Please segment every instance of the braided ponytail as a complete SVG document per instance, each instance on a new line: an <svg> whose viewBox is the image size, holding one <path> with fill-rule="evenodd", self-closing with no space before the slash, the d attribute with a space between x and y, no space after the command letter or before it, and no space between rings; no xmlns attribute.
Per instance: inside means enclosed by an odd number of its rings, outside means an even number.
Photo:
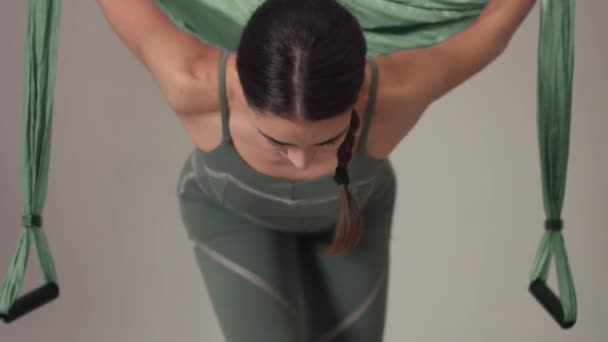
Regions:
<svg viewBox="0 0 608 342"><path fill-rule="evenodd" d="M325 255L332 256L341 254L355 247L361 239L362 233L362 216L357 203L348 189L349 179L347 169L348 164L351 160L353 147L355 140L355 133L358 129L360 124L359 114L353 109L351 119L350 128L344 141L338 151L338 165L334 179L339 184L341 204L338 218L337 225L334 231L334 239L332 245L326 250Z"/></svg>

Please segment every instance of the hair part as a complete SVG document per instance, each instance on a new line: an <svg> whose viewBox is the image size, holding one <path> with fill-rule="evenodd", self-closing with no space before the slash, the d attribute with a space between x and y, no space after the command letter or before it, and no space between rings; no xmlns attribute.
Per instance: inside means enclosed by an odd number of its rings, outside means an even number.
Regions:
<svg viewBox="0 0 608 342"><path fill-rule="evenodd" d="M356 18L335 0L266 0L255 10L243 30L237 51L237 71L242 84L244 97L250 106L260 113L271 113L288 120L320 121L340 115L353 107L357 100L364 81L367 49L363 32ZM334 255L344 253L358 244L362 234L362 217L356 201L348 189L348 184L338 186L341 203L333 242L325 254ZM356 132L360 125L359 114L353 110L350 129L337 154L338 166L346 168L351 159Z"/></svg>

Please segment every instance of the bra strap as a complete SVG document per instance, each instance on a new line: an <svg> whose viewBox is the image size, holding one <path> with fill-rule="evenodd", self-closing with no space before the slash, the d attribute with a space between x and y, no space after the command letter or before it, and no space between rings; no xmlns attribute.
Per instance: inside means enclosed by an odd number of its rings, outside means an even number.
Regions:
<svg viewBox="0 0 608 342"><path fill-rule="evenodd" d="M228 119L228 104L226 84L226 67L227 61L230 51L223 48L219 65L219 99L222 123L222 141L230 140L229 124Z"/></svg>
<svg viewBox="0 0 608 342"><path fill-rule="evenodd" d="M370 65L372 73L371 77L371 83L369 93L368 104L364 116L362 131L358 148L358 152L362 152L367 144L367 139L369 131L371 124L372 115L374 111L377 96L378 80L378 73L376 61L373 57L369 57L368 61Z"/></svg>

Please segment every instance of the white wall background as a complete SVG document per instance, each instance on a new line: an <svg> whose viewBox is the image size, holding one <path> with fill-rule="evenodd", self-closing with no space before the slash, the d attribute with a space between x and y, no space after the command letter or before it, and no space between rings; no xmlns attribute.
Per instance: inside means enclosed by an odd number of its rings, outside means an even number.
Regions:
<svg viewBox="0 0 608 342"><path fill-rule="evenodd" d="M562 331L527 292L528 277L542 232L543 215L536 127L536 60L539 11L537 7L515 36L508 50L490 67L434 105L392 156L399 178L398 208L395 219L386 341L485 341L501 342L524 341L608 341L608 226L607 222L608 184L606 81L608 77L605 16L607 1L579 1L576 20L576 70L570 163L564 212L566 241L579 299L579 322L572 330ZM0 325L0 342L221 341L221 334L179 218L174 190L180 166L192 145L145 69L134 59L110 29L95 1L64 1L61 29L49 191L44 219L62 290L60 299L10 325ZM0 271L3 276L17 243L22 206L19 170L20 119L26 1L0 2ZM24 292L41 284L40 270L32 253Z"/></svg>

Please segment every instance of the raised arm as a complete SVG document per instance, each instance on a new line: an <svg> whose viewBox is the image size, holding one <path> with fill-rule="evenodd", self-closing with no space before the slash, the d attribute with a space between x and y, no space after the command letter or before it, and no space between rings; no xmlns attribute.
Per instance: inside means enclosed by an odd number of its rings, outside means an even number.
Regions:
<svg viewBox="0 0 608 342"><path fill-rule="evenodd" d="M202 91L200 82L194 86L190 68L194 65L200 65L201 61L212 58L214 48L202 42L192 35L177 28L155 3L151 0L97 0L110 26L120 39L139 61L143 63L157 82L161 91L171 106L180 113L186 113L196 108L204 107L204 104L193 103L192 91ZM208 97L202 96L197 96L203 100Z"/></svg>
<svg viewBox="0 0 608 342"><path fill-rule="evenodd" d="M382 139L378 139L373 148L378 156L383 157L391 153L416 124L429 105L452 89L480 71L503 52L515 31L533 7L537 0L490 0L476 21L463 31L432 47L399 51L376 59L380 74L380 92L376 110L381 118L379 122L383 133Z"/></svg>
<svg viewBox="0 0 608 342"><path fill-rule="evenodd" d="M483 69L501 54L505 49L514 33L534 6L537 0L490 0L476 21L467 28L459 33L432 47L401 51L385 57L384 62L387 68L391 69L391 81L399 89L395 92L404 96L411 95L420 107L424 107L442 96Z"/></svg>

